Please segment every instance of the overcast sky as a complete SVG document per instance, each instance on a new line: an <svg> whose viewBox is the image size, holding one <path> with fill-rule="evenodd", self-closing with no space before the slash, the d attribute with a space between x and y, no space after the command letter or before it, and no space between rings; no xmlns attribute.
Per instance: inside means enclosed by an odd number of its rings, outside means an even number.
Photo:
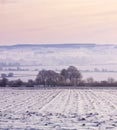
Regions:
<svg viewBox="0 0 117 130"><path fill-rule="evenodd" d="M0 45L6 44L10 44L37 43L98 43L111 44L117 43L117 0L0 0Z"/></svg>

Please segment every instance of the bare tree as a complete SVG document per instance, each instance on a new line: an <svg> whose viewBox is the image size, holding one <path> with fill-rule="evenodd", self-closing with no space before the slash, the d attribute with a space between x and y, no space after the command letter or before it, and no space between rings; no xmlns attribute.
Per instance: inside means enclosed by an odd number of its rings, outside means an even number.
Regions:
<svg viewBox="0 0 117 130"><path fill-rule="evenodd" d="M90 77L86 79L86 83L89 85L93 85L94 81L95 80L91 77Z"/></svg>
<svg viewBox="0 0 117 130"><path fill-rule="evenodd" d="M36 81L38 84L42 84L46 86L54 86L58 85L61 77L60 74L57 73L52 70L42 70L42 72L41 70L37 76Z"/></svg>
<svg viewBox="0 0 117 130"><path fill-rule="evenodd" d="M7 74L3 73L1 74L1 78L6 78L7 76Z"/></svg>
<svg viewBox="0 0 117 130"><path fill-rule="evenodd" d="M8 79L4 78L3 77L0 81L0 87L6 87L8 83Z"/></svg>
<svg viewBox="0 0 117 130"><path fill-rule="evenodd" d="M111 77L109 77L107 81L109 84L113 84L115 82L113 78Z"/></svg>
<svg viewBox="0 0 117 130"><path fill-rule="evenodd" d="M65 69L64 68L61 72L61 75L64 76L64 77L67 83L68 81L70 84L75 86L78 85L82 77L82 76L80 72L76 67L72 66L70 66L70 68L69 66L67 70Z"/></svg>

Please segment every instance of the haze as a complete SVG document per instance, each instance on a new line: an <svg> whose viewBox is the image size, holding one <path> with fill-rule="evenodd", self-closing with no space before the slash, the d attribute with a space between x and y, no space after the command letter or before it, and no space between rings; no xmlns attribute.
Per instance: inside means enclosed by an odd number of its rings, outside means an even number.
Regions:
<svg viewBox="0 0 117 130"><path fill-rule="evenodd" d="M117 0L81 0L0 0L0 45L21 44L26 43L30 44L35 43L33 44L40 43L96 43L102 44L100 43L107 44L116 44L117 42L117 35L116 37L117 31Z"/></svg>

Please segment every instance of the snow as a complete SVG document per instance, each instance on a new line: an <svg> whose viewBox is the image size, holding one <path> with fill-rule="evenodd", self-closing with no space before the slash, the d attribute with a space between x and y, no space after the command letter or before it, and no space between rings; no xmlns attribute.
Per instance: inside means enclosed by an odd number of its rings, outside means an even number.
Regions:
<svg viewBox="0 0 117 130"><path fill-rule="evenodd" d="M88 89L64 88L36 89L21 89L1 88L0 91L0 130L10 129L11 130L22 130L26 129L29 130L60 130L117 130L117 89L112 88L106 89L102 88Z"/></svg>

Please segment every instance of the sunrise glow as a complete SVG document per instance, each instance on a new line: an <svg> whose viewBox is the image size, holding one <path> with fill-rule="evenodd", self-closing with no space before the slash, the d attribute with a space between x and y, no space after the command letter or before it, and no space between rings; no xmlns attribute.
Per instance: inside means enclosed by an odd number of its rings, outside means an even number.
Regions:
<svg viewBox="0 0 117 130"><path fill-rule="evenodd" d="M37 43L104 43L108 44L108 43L112 44L117 43L117 36L116 38L117 30L117 0L0 0L0 45L5 44L32 43L36 44Z"/></svg>

